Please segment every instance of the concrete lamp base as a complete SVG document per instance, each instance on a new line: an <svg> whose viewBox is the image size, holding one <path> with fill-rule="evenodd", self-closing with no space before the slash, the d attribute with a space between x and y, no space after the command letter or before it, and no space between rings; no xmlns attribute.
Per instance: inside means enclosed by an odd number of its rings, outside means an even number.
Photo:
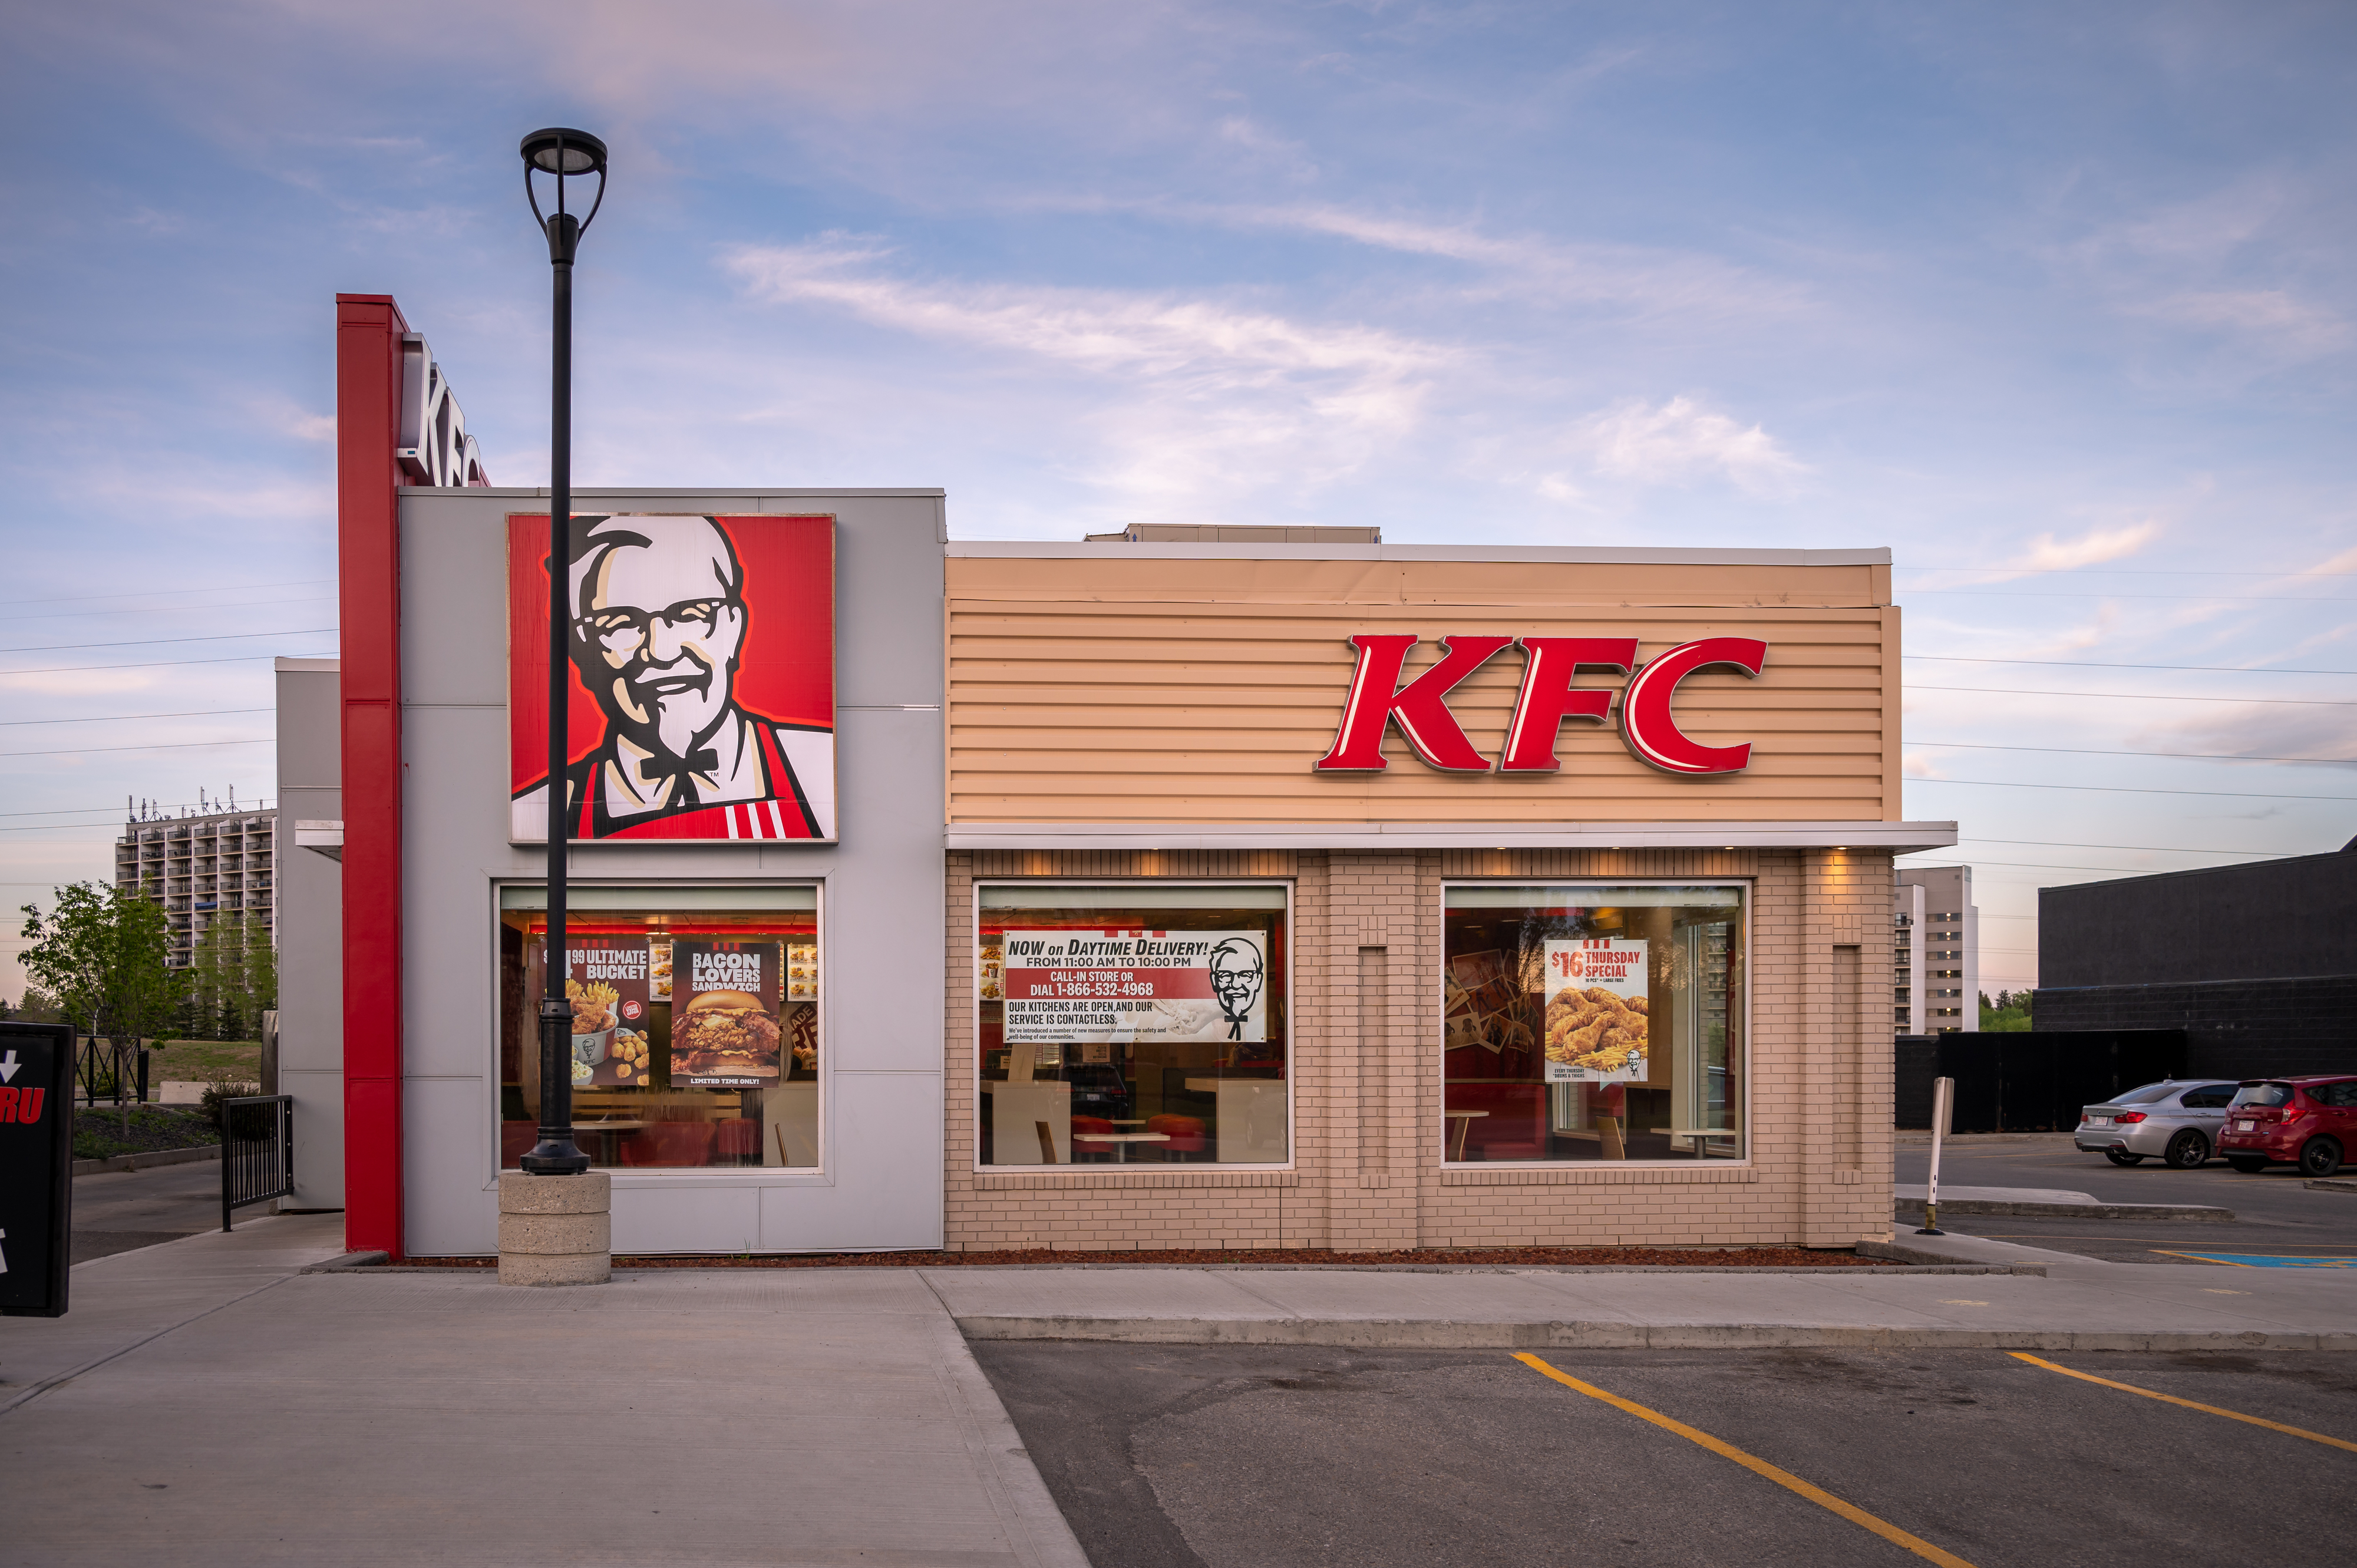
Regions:
<svg viewBox="0 0 2357 1568"><path fill-rule="evenodd" d="M575 1176L536 1176L510 1170L500 1176L499 1279L502 1284L542 1286L608 1283L610 1277L610 1175L596 1169Z"/></svg>

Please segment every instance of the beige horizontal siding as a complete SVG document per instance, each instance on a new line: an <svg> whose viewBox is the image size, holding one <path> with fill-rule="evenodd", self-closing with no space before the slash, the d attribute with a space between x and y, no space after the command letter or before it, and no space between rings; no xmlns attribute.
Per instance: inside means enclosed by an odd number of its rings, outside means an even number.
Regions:
<svg viewBox="0 0 2357 1568"><path fill-rule="evenodd" d="M1373 822L1621 820L1894 820L1898 814L1897 610L1889 607L1886 567L1592 566L1543 564L952 559L948 564L949 811L952 822ZM1383 774L1319 776L1311 766L1331 746L1356 655L1345 639L1358 632L1418 634L1410 678L1437 660L1442 635L1636 636L1641 659L1702 636L1758 637L1770 645L1761 677L1705 671L1681 685L1677 714L1685 732L1706 745L1754 744L1746 773L1713 780L1667 777L1635 759L1612 726L1569 721L1557 738L1562 771L1544 777L1447 774L1423 765L1393 731ZM1453 692L1448 703L1477 749L1497 757L1524 661L1509 648ZM1579 682L1616 692L1626 678L1598 671Z"/></svg>

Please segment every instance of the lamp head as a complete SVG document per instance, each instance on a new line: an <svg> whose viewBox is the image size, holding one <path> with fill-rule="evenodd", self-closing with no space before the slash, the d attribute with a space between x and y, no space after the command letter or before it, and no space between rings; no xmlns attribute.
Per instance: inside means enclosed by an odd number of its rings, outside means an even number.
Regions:
<svg viewBox="0 0 2357 1568"><path fill-rule="evenodd" d="M551 127L532 133L522 140L521 154L527 165L543 172L568 176L605 172L608 152L602 140L587 133L573 129Z"/></svg>
<svg viewBox="0 0 2357 1568"><path fill-rule="evenodd" d="M608 170L608 150L601 139L583 131L552 126L531 134L522 140L520 150L525 167L527 196L535 217L549 242L552 263L570 266L580 235L587 229L602 202ZM566 178L596 175L598 185L587 215L577 219L568 210L565 194ZM550 174L555 178L556 200L554 213L543 213L532 181L535 172Z"/></svg>

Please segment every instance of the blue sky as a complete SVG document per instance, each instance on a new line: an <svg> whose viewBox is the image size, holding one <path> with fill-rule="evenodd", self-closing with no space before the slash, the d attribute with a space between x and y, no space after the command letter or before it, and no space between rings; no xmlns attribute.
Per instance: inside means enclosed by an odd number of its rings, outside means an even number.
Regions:
<svg viewBox="0 0 2357 1568"><path fill-rule="evenodd" d="M450 375L497 482L545 482L545 261L519 190L518 136L552 122L604 134L617 172L581 267L576 476L582 483L942 485L960 536L1067 538L1141 520L1379 523L1395 542L1892 546L1908 620L1910 816L1960 821L1979 890L1988 988L2031 980L2037 885L2341 846L2357 831L2357 446L2352 429L2357 14L2335 5L846 4L124 4L15 9L0 55L1 227L0 517L14 569L0 594L0 899L105 869L122 799L268 794L268 655L333 652L332 294L393 293Z"/></svg>

